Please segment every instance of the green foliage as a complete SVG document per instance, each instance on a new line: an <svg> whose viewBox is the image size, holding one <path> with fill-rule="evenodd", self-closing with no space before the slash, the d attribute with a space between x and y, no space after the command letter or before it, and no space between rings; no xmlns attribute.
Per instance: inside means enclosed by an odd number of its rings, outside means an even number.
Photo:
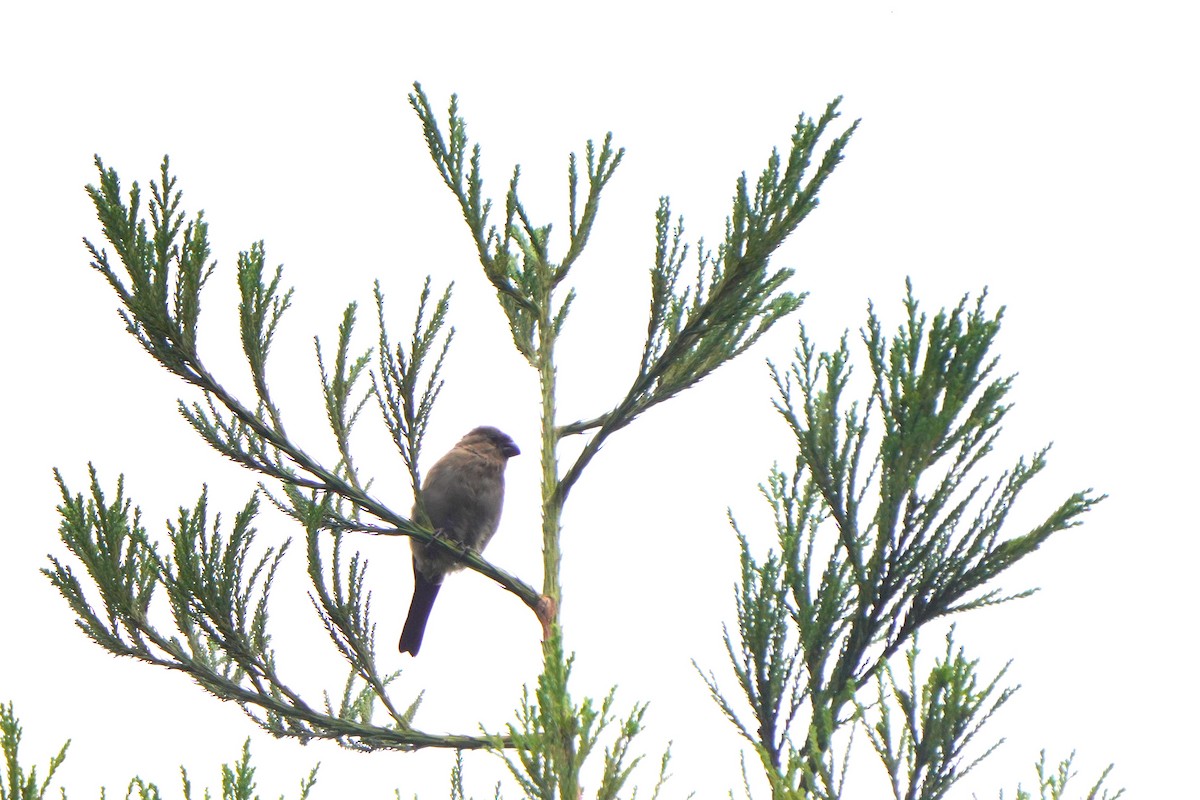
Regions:
<svg viewBox="0 0 1200 800"><path fill-rule="evenodd" d="M253 779L256 769L251 765L249 744L248 740L244 743L240 759L232 764L222 764L221 800L258 800L258 795L254 794L255 784ZM307 800L310 792L316 781L318 767L314 767L301 782L298 800ZM186 769L181 769L185 800L192 800L192 787ZM211 795L207 788L204 793L204 800L210 800Z"/></svg>
<svg viewBox="0 0 1200 800"><path fill-rule="evenodd" d="M592 141L586 145L588 192L579 215L579 179L576 155L570 154L568 173L570 217L568 251L559 264L551 263L549 253L550 225L538 227L531 222L518 196L519 166L514 168L506 200L505 220L501 231L487 223L493 203L482 198L481 149L476 144L467 163L468 143L465 120L458 114L457 97L450 98L446 136L440 129L433 108L417 83L408 99L420 119L432 159L444 181L457 198L473 238L487 279L492 283L508 319L516 348L534 368L560 332L575 292L569 292L561 304L552 309L550 298L551 290L564 280L586 245L598 210L600 194L623 158L624 150L612 150L611 133L606 136L598 154Z"/></svg>
<svg viewBox="0 0 1200 800"><path fill-rule="evenodd" d="M326 528L415 537L452 551L474 569L492 578L534 608L539 595L530 587L473 553L465 553L433 532L389 508L366 491L372 481L361 479L354 468L348 440L365 398L354 399L355 386L369 362L371 350L356 357L350 353L357 304L348 305L338 332L338 351L332 375L327 374L318 339L317 350L327 411L340 459L332 469L313 456L284 430L282 411L268 391L267 360L280 322L290 305L293 290L283 290L281 267L267 281L265 247L260 241L238 255L236 276L240 294L239 333L256 395L248 404L235 397L204 365L196 341L202 290L216 265L204 265L210 253L202 211L186 226L181 193L164 157L158 181L152 181L148 220L142 215L140 186L135 182L124 199L118 174L96 157L100 185L87 187L107 240L119 257L120 266L110 260L107 250L84 239L93 264L115 290L127 328L155 360L202 391L203 402L179 403L181 413L206 443L235 462L284 486L285 497L274 501L301 523L317 508L326 511ZM381 347L379 369L383 386L372 384L386 420L404 422L396 443L415 478L419 444L437 393L438 372L445 349L429 373L424 373L426 353L444 324L448 294L444 295L427 323L423 317L429 284L418 308L411 355ZM335 502L321 504L301 492L329 495ZM376 297L382 318L382 293L377 286Z"/></svg>
<svg viewBox="0 0 1200 800"><path fill-rule="evenodd" d="M847 337L831 352L819 352L801 327L799 345L789 369L770 366L779 394L774 404L790 428L798 450L793 474L775 468L761 489L774 514L777 545L762 562L754 557L747 534L736 525L743 574L736 594L737 632L725 631L727 649L748 716L738 709L711 672L704 678L718 706L756 750L775 797L836 797L834 737L866 713L857 695L874 678L879 682L881 707L899 706L909 727L894 736L886 715L868 733L891 778L897 797L940 798L975 762L964 765L962 751L1011 690L976 686L975 663L948 649L918 694L914 669L915 649L909 651L910 683L903 690L895 680L889 660L926 625L942 617L1031 593L1006 594L992 583L997 576L1057 532L1073 527L1101 499L1089 490L1073 494L1031 531L1011 537L1000 532L1020 493L1045 466L1045 448L990 481L977 473L999 434L1012 378L996 376L991 349L1003 314L986 315L981 296L971 309L966 299L930 319L920 311L909 284L905 302L906 320L894 337L886 336L872 306L862 336L872 372L869 394L862 400L848 400L851 372Z"/></svg>
<svg viewBox="0 0 1200 800"><path fill-rule="evenodd" d="M480 737L439 736L423 733L412 726L417 700L402 712L385 689L396 676L379 674L374 658L374 629L369 616L369 593L363 592L363 566L355 556L343 573L339 535L335 535L332 576L324 565L318 540L323 515L319 512L308 518L309 573L314 583L314 605L338 649L350 663L350 673L336 708L326 692L323 710L310 703L282 677L268 628L268 602L276 570L289 545L257 549L254 522L259 507L255 496L235 518L228 534L222 532L220 515L209 523L205 493L166 527L170 555L163 555L142 526L140 513L125 496L123 479L118 480L116 498L109 503L93 468L89 499L71 492L56 472L62 496L60 536L79 561L103 601L103 614L94 610L74 569L53 557L45 574L71 605L81 629L107 651L182 672L219 698L237 702L252 719L272 734L302 739L330 738L351 749L410 748L432 745L482 748L489 743ZM172 612L168 622L152 623L151 599L160 586ZM389 726L371 722L376 699L387 709Z"/></svg>
<svg viewBox="0 0 1200 800"><path fill-rule="evenodd" d="M179 403L183 416L209 446L261 476L279 481L281 494L262 489L274 504L306 528L314 607L350 670L339 702L311 703L283 680L270 640L267 610L273 575L288 545L255 550L253 522L260 505L256 495L237 516L228 540L209 528L206 492L167 529L171 556L162 556L118 482L116 502L107 504L93 469L89 501L71 495L61 475L55 473L63 495L61 535L103 601L104 613L93 610L83 584L70 567L55 559L46 573L70 604L83 631L109 651L185 672L218 697L237 701L256 722L277 735L332 738L351 748L482 747L481 737L427 735L411 726L419 698L400 705L384 690L397 676L378 673L363 565L354 556L343 575L340 535L349 532L410 536L435 542L535 607L540 596L531 586L383 505L368 492L373 481L360 475L351 454L351 431L373 395L416 487L420 448L441 383L439 375L453 333L442 336L448 313L449 289L432 305L429 280L420 298L409 348L392 348L385 330L383 290L374 288L381 333L377 369L368 392L359 388L373 352L353 353L356 304L349 304L338 329L336 352L328 365L318 336L315 344L325 406L339 459L328 468L295 441L284 427L282 409L268 391L268 356L293 293L283 288L281 268L268 275L264 247L260 241L238 256L239 334L256 395L251 403L240 402L204 365L196 343L201 291L212 271L202 213L186 226L180 192L164 158L159 180L152 181L149 220L142 216L140 189L135 182L125 201L117 174L97 159L101 184L87 188L120 266L101 248L86 242L95 267L115 289L128 330L158 362L202 390L203 402ZM171 606L170 630L153 621L152 596L161 587ZM323 565L321 532L333 532L333 573ZM388 713L386 727L370 722L377 701Z"/></svg>
<svg viewBox="0 0 1200 800"><path fill-rule="evenodd" d="M285 429L283 408L269 391L268 358L294 294L283 286L282 267L268 270L265 245L258 241L238 255L239 333L255 396L248 403L235 396L204 364L197 343L202 290L214 272L203 213L189 223L166 157L151 188L147 219L137 182L124 198L118 174L97 158L100 181L87 189L116 258L85 239L93 264L116 292L127 329L155 360L202 392L202 400L178 404L187 423L214 449L282 489L260 488L275 506L305 527L314 608L350 670L338 704L326 692L323 712L283 680L268 630L268 596L286 545L254 547L257 495L237 514L228 540L209 525L206 493L167 530L171 556L162 556L118 482L116 503L106 503L93 469L90 501L72 495L56 472L63 498L61 535L104 602L105 614L95 612L77 574L55 558L47 574L74 609L81 628L108 650L188 673L216 696L238 702L261 726L278 735L333 738L352 748L482 745L478 737L425 735L411 726L420 698L397 705L386 691L396 675L381 675L376 667L365 563L341 557L345 533L405 535L432 542L520 597L549 626L557 623L559 514L570 488L608 435L745 350L770 325L799 306L799 298L780 289L791 270L767 271L768 257L815 205L817 190L836 164L854 126L832 144L813 177L804 176L818 139L836 115L834 102L818 124L801 117L785 167L773 153L752 199L742 176L725 242L715 256L702 250L695 286L677 287L686 246L667 257L660 247L652 277L652 313L640 376L623 401L596 421L561 428L555 424L554 346L575 295L571 290L559 302L553 295L581 254L594 226L601 192L623 158L607 136L600 148L588 141L583 161L569 157L569 246L560 262L550 260L550 225L535 226L518 196L518 168L508 188L504 228L488 227L490 201L482 200L479 146L468 159L465 125L452 98L446 137L418 85L410 99L421 122L435 165L460 202L486 276L496 289L519 350L539 372L542 388L545 585L542 593L446 538L388 508L369 493L373 480L358 473L351 447L351 431L373 394L419 498L421 444L442 385L440 375L454 332L448 325L450 287L435 302L429 278L420 296L409 343L393 347L386 326L382 288L374 286L379 332L377 361L369 392L359 388L374 350L355 351L356 303L345 308L331 361L315 336L317 365L337 460L329 467ZM556 460L560 438L598 429L562 479ZM160 586L172 609L171 630L152 620L151 598ZM370 722L377 700L389 716L386 728ZM664 199L657 221L662 235L671 218ZM333 559L329 569L320 542L331 534Z"/></svg>
<svg viewBox="0 0 1200 800"><path fill-rule="evenodd" d="M85 238L84 243L94 259L93 266L106 277L122 303L121 314L131 335L161 364L181 378L204 388L204 374L196 371L196 343L200 309L199 294L216 266L207 264L210 251L207 239L207 225L201 213L184 227L184 213L179 209L182 194L175 189L176 179L169 174L169 161L164 157L158 182L151 181L150 217L154 231L150 232L141 211L141 192L137 184L132 187L127 205L121 198L120 182L115 170L106 169L98 156L95 163L100 173L100 185L87 187L107 240L112 244L125 270L128 284L124 283L104 252Z"/></svg>
<svg viewBox="0 0 1200 800"><path fill-rule="evenodd" d="M421 294L408 352L400 344L393 350L388 339L384 314L384 300L379 283L374 284L380 334L379 383L373 383L373 392L379 401L380 411L409 472L414 496L420 501L420 478L418 457L434 404L443 386L439 376L454 334L452 326L441 341L437 356L424 381L420 380L427 361L437 348L439 338L447 320L452 284L448 286L436 303L426 323L426 313L431 294L431 280L427 278ZM340 344L339 357L344 349Z"/></svg>
<svg viewBox="0 0 1200 800"><path fill-rule="evenodd" d="M772 326L798 310L806 295L786 289L794 270L770 266L774 253L817 206L819 191L841 160L857 121L829 139L841 98L816 118L800 115L785 154L773 149L752 190L745 174L737 178L723 238L715 249L685 241L683 220L660 198L644 345L630 384L618 390L592 419L558 423L555 349L577 295L567 282L595 228L601 195L625 156L608 135L567 158L566 250L551 254L551 224L534 222L519 194L520 167L513 168L499 225L483 192L482 148L470 143L454 96L443 126L419 84L409 96L436 169L458 202L484 273L504 311L515 348L536 373L540 390L543 569L542 592L429 528L420 506L421 454L455 329L449 325L452 283L436 293L428 276L415 306L411 334L398 342L388 333L383 289L374 283L378 344L364 350L354 343L358 304L345 307L332 352L313 336L331 440L302 440L284 427L284 406L269 392L269 355L294 296L258 241L237 256L238 326L254 397L239 399L205 366L197 345L202 291L214 271L203 213L188 221L166 157L144 213L137 182L124 197L117 173L96 159L100 183L86 187L115 258L85 239L93 264L115 291L127 329L152 358L200 392L200 400L179 401L180 412L204 442L264 481L226 528L209 510L206 492L152 537L119 480L111 503L91 468L88 497L70 492L58 471L62 540L83 571L54 557L45 573L71 606L81 630L106 650L187 674L216 697L238 703L264 730L304 741L323 737L355 750L445 748L458 750L449 795L465 800L463 750L488 748L500 757L526 798L582 799L586 777L598 798L636 797L629 780L642 757L631 750L648 708L640 702L621 720L614 710L615 688L601 700L573 700L559 619L561 512L573 486L610 436L746 351ZM1002 316L984 314L984 297L926 318L908 286L905 324L888 337L872 307L862 334L872 378L866 394L852 399L848 337L832 352L819 352L803 330L790 367L770 366L797 455L792 473L774 468L761 488L774 516L776 545L761 559L731 515L739 546L740 582L735 595L736 629L725 628L724 640L742 702L722 689L715 673L701 673L710 694L757 756L773 798L838 798L843 791L853 733L864 730L899 798L940 798L992 749L969 755L980 728L1014 691L978 679L977 664L951 643L923 678L918 676L917 631L942 617L1029 594L1005 594L995 578L1103 499L1078 491L1026 534L1000 533L1018 496L1045 464L1045 448L991 480L978 472L1000 433L1012 378L996 376L991 350ZM355 535L409 536L436 545L521 599L544 625L543 670L502 735L428 734L413 725L423 694L401 703L390 694L401 673L381 673L377 664L367 564L352 547ZM261 546L255 529L261 495L304 529L311 605L349 671L343 687L314 703L284 678L286 662L272 647L269 595L290 541ZM417 507L412 520L377 500L355 461L351 434L372 397L408 474ZM40 798L45 790L15 762L18 733L10 708L4 718L8 784L0 800ZM223 798L250 798L254 784L247 746L240 761L223 769ZM1043 797L1060 797L1071 759L1050 774L1037 769ZM584 439L570 462L560 463L559 444L576 434ZM126 796L157 799L158 788L135 778ZM657 798L667 778L668 748L651 796ZM899 653L906 652L906 675L897 678ZM300 787L307 798L316 770Z"/></svg>
<svg viewBox="0 0 1200 800"><path fill-rule="evenodd" d="M780 289L795 272L790 269L768 270L769 257L817 205L817 193L842 158L843 150L857 127L857 121L831 142L814 174L808 175L816 147L835 118L841 98L836 98L817 121L799 116L785 166L777 150L772 151L751 198L745 173L737 181L732 212L727 221L725 238L714 253L705 249L703 239L697 245L698 270L694 284L680 289L677 282L689 249L682 241L683 221L680 217L673 227L669 199L662 197L656 217L657 251L652 277L651 314L640 374L627 400L634 414L701 380L718 366L745 351L778 320L798 309L804 297Z"/></svg>
<svg viewBox="0 0 1200 800"><path fill-rule="evenodd" d="M681 283L680 276L691 249L683 239L683 219L672 217L669 198L662 197L656 216L656 255L651 274L651 298L646 340L637 374L626 393L611 410L595 418L562 426L562 434L579 434L593 429L597 431L562 480L563 492L567 491L609 434L629 424L642 412L700 381L723 364L742 354L779 320L799 309L804 296L781 289L794 273L791 268L770 269L769 258L817 205L817 193L842 159L843 152L857 126L857 121L830 142L814 173L808 174L819 143L837 116L840 97L829 104L819 121L800 115L783 170L780 154L773 149L751 198L745 173L737 179L732 210L727 220L725 238L714 254L701 238L695 248L696 274L691 283Z"/></svg>
<svg viewBox="0 0 1200 800"><path fill-rule="evenodd" d="M19 758L19 748L22 736L22 729L16 716L13 705L10 701L7 705L0 704L0 750L3 754L3 772L0 772L0 800L43 800L54 774L65 759L70 742L66 742L58 753L50 759L45 777L39 785L36 767L30 768L27 773Z"/></svg>
<svg viewBox="0 0 1200 800"><path fill-rule="evenodd" d="M1078 774L1072 767L1075 753L1060 761L1056 768L1051 768L1047 765L1045 751L1043 750L1035 767L1037 779L1036 793L1023 789L1019 784L1016 793L1016 800L1065 800L1070 796L1066 794L1067 783ZM1102 773L1100 777L1084 796L1085 800L1115 800L1124 794L1124 789L1117 790L1114 795L1104 785L1113 768L1110 764ZM999 800L1003 800L1004 794L1001 790Z"/></svg>
<svg viewBox="0 0 1200 800"><path fill-rule="evenodd" d="M0 704L0 748L4 756L3 766L0 770L0 800L43 800L56 771L65 759L69 742L51 759L45 779L38 785L35 767L27 772L19 759L19 746L22 732L11 702L7 705ZM232 764L223 764L221 768L221 800L261 800L255 792L254 776L256 769L251 763L249 740L245 741L240 758ZM135 776L127 786L125 800L161 800L162 796L159 786ZM316 781L319 765L313 768L301 782L298 800L307 800ZM181 768L181 779L184 800L193 800L193 788L186 769ZM204 800L211 800L213 794L206 788L203 795ZM63 788L60 795L63 800L67 800L67 791ZM103 800L107 792L101 787L100 795Z"/></svg>
<svg viewBox="0 0 1200 800"><path fill-rule="evenodd" d="M600 742L602 734L616 720L611 714L616 689L610 691L598 708L589 698L576 706L571 699L568 684L573 659L564 658L559 638L555 637L545 645L546 667L539 678L535 700L526 692L517 713L517 722L508 724L508 731L516 756L501 751L501 756L526 797L542 800L582 796L581 777L585 763ZM595 796L599 800L616 800L641 757L630 757L629 750L632 740L642 729L646 705L634 705L628 717L621 722L614 742L604 750L602 770ZM665 782L668 754L664 755L654 798Z"/></svg>
<svg viewBox="0 0 1200 800"><path fill-rule="evenodd" d="M610 132L598 148L590 139L584 149L588 190L581 207L579 164L574 153L568 159L568 247L560 262L551 260L549 242L552 225L533 223L518 194L519 166L514 169L506 197L504 227L488 226L493 201L484 199L480 146L470 146L456 96L451 96L445 126L440 125L432 106L418 83L408 98L421 121L433 163L459 203L482 266L508 318L515 347L540 376L542 422L543 594L557 603L561 600L559 531L562 506L588 464L611 434L630 424L640 413L688 388L750 347L768 328L798 308L803 298L781 289L793 273L790 269L771 270L768 262L775 251L817 205L817 192L839 163L857 122L831 141L814 172L808 173L821 139L838 116L836 99L817 122L801 114L785 161L773 150L751 196L745 174L738 178L724 241L714 254L699 241L695 281L684 285L679 278L688 254L681 218L673 225L668 198L662 198L656 216L657 248L651 276L651 300L646 342L634 382L609 410L591 419L560 426L556 421L556 372L553 350L575 296L573 288L560 301L554 296L583 251L595 223L601 193L623 158L624 149L613 150ZM558 447L564 437L592 432L566 471L559 469Z"/></svg>
<svg viewBox="0 0 1200 800"><path fill-rule="evenodd" d="M360 481L350 448L350 433L371 396L365 392L356 398L355 391L356 384L370 362L372 351L368 350L351 361L350 340L356 320L357 304L353 302L347 306L338 329L338 342L332 374L327 369L319 337L313 337L318 367L320 372L327 417L337 444L337 448L340 459L334 470L335 474L343 476L356 491L364 493L369 486L364 487ZM382 306L382 295L378 300Z"/></svg>
<svg viewBox="0 0 1200 800"><path fill-rule="evenodd" d="M947 635L945 655L935 663L922 685L918 686L917 635L913 636L906 656L908 680L898 683L891 665L886 663L878 675L878 702L870 708L860 705L858 709L871 742L889 776L896 800L921 800L944 797L952 786L998 747L1002 740L992 745L969 763L963 763L964 751L995 711L1010 699L1016 688L997 689L1007 670L1008 664L986 686L978 687L977 662L967 660L963 650L954 651L952 631Z"/></svg>
<svg viewBox="0 0 1200 800"><path fill-rule="evenodd" d="M100 182L87 188L114 255L85 239L92 263L114 289L128 330L156 361L201 391L201 400L178 403L184 418L209 446L280 488L259 487L274 505L305 528L312 606L350 671L342 691L313 704L285 680L271 640L268 610L274 576L289 543L260 547L256 542L257 492L224 532L217 514L210 525L206 492L166 527L167 548L146 530L119 480L115 501L108 502L92 469L89 500L71 493L59 473L63 542L84 567L82 575L55 557L46 573L69 603L86 635L111 652L184 672L219 698L236 701L265 730L301 739L330 738L356 749L510 745L509 739L426 735L412 726L421 696L400 705L388 693L396 675L377 670L366 565L357 554L343 556L348 533L403 535L434 543L523 599L551 630L557 630L559 515L570 489L606 438L651 406L683 390L750 346L769 327L799 306L801 298L781 288L792 272L767 267L771 254L816 205L816 193L837 164L854 126L835 139L809 175L815 147L836 115L836 101L817 122L801 116L786 160L773 152L752 196L744 175L739 179L724 242L713 254L699 245L695 283L684 285L679 276L688 251L664 197L656 221L660 242L651 276L651 306L646 343L635 382L611 410L589 422L556 425L554 348L575 296L571 288L556 296L591 236L603 191L624 156L607 134L600 146L588 141L583 159L568 158L568 246L560 261L550 257L550 225L534 224L518 195L519 168L513 169L502 228L489 224L490 202L483 199L479 146L470 148L454 98L444 135L422 90L410 95L436 167L460 203L483 268L508 318L515 347L539 373L542 398L543 534L546 566L543 593L428 529L419 510L414 521L388 508L371 494L372 478L359 474L351 444L353 428L373 395L419 499L421 446L442 384L440 376L454 333L448 325L450 287L437 298L427 277L407 345L393 345L386 326L383 290L375 283L379 347L358 351L353 343L358 305L346 306L331 358L314 336L323 397L337 458L330 466L284 427L284 408L269 390L269 357L294 294L284 286L282 268L268 269L264 243L256 242L237 256L240 340L255 395L245 402L205 367L197 342L202 291L214 271L203 213L188 221L165 157L145 211L137 182L125 198L117 172L96 159ZM561 646L554 645L539 690L537 726L522 729L526 750L538 736L558 767L556 783L577 785L578 762L562 748L596 745L591 732L572 744L567 726L571 713L595 714L590 699L575 708L566 692ZM601 790L614 797L626 779L625 754L645 707L635 706L607 761ZM565 474L558 467L557 446L562 437L595 431ZM601 705L595 735L608 724L611 695ZM158 621L155 593L166 598L171 617ZM89 602L92 587L102 600L102 612ZM386 715L385 725L372 720L378 706ZM664 248L673 223L674 248Z"/></svg>

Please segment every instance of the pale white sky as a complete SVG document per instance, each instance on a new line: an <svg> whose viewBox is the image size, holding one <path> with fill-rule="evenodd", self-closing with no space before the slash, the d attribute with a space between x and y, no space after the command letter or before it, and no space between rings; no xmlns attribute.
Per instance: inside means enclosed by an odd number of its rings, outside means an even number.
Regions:
<svg viewBox="0 0 1200 800"><path fill-rule="evenodd" d="M74 741L61 775L73 798L118 792L135 773L178 795L178 765L207 786L252 734L263 796L289 793L314 761L323 762L316 797L444 795L450 757L441 753L359 755L265 738L233 706L213 700L180 677L110 657L85 640L38 569L58 544L52 466L82 491L90 459L110 487L119 472L153 528L209 483L213 506L231 514L246 501L254 481L203 447L173 409L182 390L123 333L109 288L89 267L80 237L101 237L82 186L95 180L92 153L144 186L169 152L189 211L205 209L219 266L209 291L202 346L235 391L247 390L229 313L236 253L260 238L297 293L271 375L292 430L325 448L311 336L331 341L346 302L361 302L362 347L372 343L371 281L381 279L400 337L425 274L456 285L452 320L459 330L428 448L438 454L475 423L498 424L526 451L510 465L506 516L488 557L539 585L535 376L514 354L454 202L435 172L405 95L419 79L439 108L457 91L473 140L482 142L487 194L501 199L513 162L522 164L523 199L534 219L564 228L566 154L610 130L628 155L608 189L588 253L573 273L579 294L560 353L561 419L597 414L622 392L641 352L657 197L668 193L693 235L718 240L738 172L758 173L772 146L784 146L800 111L815 114L841 93L845 120L864 119L818 209L775 259L798 270L792 289L812 292L801 318L826 347L862 324L868 298L896 325L906 274L929 311L988 285L992 306L1008 306L998 347L1003 371L1020 373L996 473L1052 439L1051 465L1013 517L1017 525L1044 515L1074 490L1093 486L1111 499L1003 578L1004 588L1044 587L1034 598L959 618L959 637L989 676L1011 659L1010 680L1024 687L982 734L1008 742L960 787L959 797L993 797L1030 781L1039 748L1056 758L1078 749L1079 791L1110 760L1133 798L1191 794L1198 699L1185 678L1195 657L1194 405L1197 183L1197 12L1181 3L742 3L717 10L671 3L383 5L220 4L24 4L0 24L5 190L0 196L4 371L1 495L9 518L0 561L0 700L13 699L25 726L24 757L43 765L66 737ZM774 461L792 458L786 430L772 411L764 358L786 362L796 337L789 320L744 358L613 438L584 477L565 515L564 626L576 658L575 693L601 696L616 683L620 710L648 700L647 765L671 739L676 753L670 796L716 797L740 785L737 739L707 696L690 660L726 676L719 626L731 618L736 559L727 506L765 548L772 530L755 487ZM427 691L420 724L434 730L501 726L538 667L537 629L524 607L477 576L456 577L440 598L420 660L391 655L411 587L406 545L364 541L386 667L405 667L396 695ZM306 599L299 551L276 587L277 647L302 686L336 690L344 679ZM361 448L380 495L402 510L410 503L400 463L371 422ZM467 762L472 793L489 797L497 768L483 756ZM879 796L870 754L855 767L857 796ZM259 521L263 540L277 543L298 532L268 513Z"/></svg>

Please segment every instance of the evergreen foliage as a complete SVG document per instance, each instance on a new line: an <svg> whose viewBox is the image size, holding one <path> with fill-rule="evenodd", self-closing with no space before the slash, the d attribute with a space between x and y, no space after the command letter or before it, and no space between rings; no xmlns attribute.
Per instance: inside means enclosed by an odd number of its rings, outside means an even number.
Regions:
<svg viewBox="0 0 1200 800"><path fill-rule="evenodd" d="M436 169L458 202L486 278L505 313L515 348L537 374L541 420L540 454L544 573L541 591L431 529L420 508L422 448L455 332L449 325L452 285L438 291L428 276L416 304L411 334L397 343L386 327L384 293L376 281L377 346L355 346L356 303L345 308L332 352L316 337L314 350L337 460L318 459L309 436L285 429L283 406L269 389L267 359L293 295L257 241L237 257L240 338L254 397L238 398L205 365L197 345L202 291L214 271L203 212L189 221L165 157L144 212L137 182L124 194L117 172L96 159L100 182L88 188L108 246L85 242L94 266L114 289L127 330L156 362L198 390L200 399L178 402L183 417L208 445L258 476L259 487L227 526L209 510L206 490L157 536L148 532L119 478L111 500L91 466L88 492L72 494L59 472L61 539L74 560L52 556L45 574L68 602L83 633L110 652L182 672L278 737L333 740L355 750L450 748L459 751L449 794L464 799L462 750L488 748L502 757L523 797L582 798L584 764L599 761L596 798L632 797L631 776L643 756L632 749L648 707L641 702L619 718L613 689L599 701L573 698L568 686L572 666L556 611L562 600L560 519L570 492L607 438L743 353L776 323L798 310L805 296L785 288L794 271L769 264L778 247L817 206L819 191L839 163L857 122L831 136L840 98L816 118L800 115L785 154L773 150L756 181L738 177L723 239L715 249L685 241L683 223L664 196L658 207L645 343L631 383L608 398L594 417L563 424L558 420L555 348L576 297L567 280L592 234L602 193L623 159L610 134L568 158L566 250L552 254L550 225L531 220L518 193L520 170L514 167L499 224L483 191L481 147L470 143L455 97L441 123L419 84L409 96ZM774 468L761 489L774 514L776 546L757 557L758 535L734 525L742 573L735 595L736 628L724 631L736 694L712 670L700 673L714 701L753 749L773 798L836 798L843 790L852 730L863 728L898 798L940 798L988 752L967 748L1013 690L979 678L976 664L947 637L945 654L919 678L917 632L933 620L1028 594L998 588L996 577L1102 500L1089 490L1073 494L1032 530L1016 536L1001 528L1020 493L1045 465L1044 448L990 481L979 472L1000 431L1012 378L998 376L992 349L1002 315L984 313L984 298L926 317L908 285L905 324L888 337L872 307L861 336L871 372L868 391L853 400L848 339L821 353L802 328L791 365L770 367L796 454L792 472ZM543 671L506 726L483 724L484 734L431 734L414 725L422 696L395 697L399 674L379 672L366 564L352 544L362 534L411 537L441 548L525 602L544 625ZM348 669L342 688L313 699L292 686L270 634L271 590L291 540L261 544L255 524L263 497L303 527L312 607ZM407 470L418 508L412 519L380 502L353 457L352 432L372 398ZM226 797L250 797L249 750L225 775ZM9 786L35 786L16 761L10 706L4 729ZM584 439L574 458L562 461L559 444L572 435ZM667 779L669 752L663 754L651 797L658 797ZM157 796L157 789L134 779L141 797Z"/></svg>
<svg viewBox="0 0 1200 800"><path fill-rule="evenodd" d="M1046 449L1020 460L993 482L980 472L999 435L1012 378L996 376L997 359L989 355L1004 312L985 314L983 296L927 318L908 284L904 322L893 337L886 336L873 306L861 334L871 372L866 396L850 401L851 369L847 335L832 352L820 352L801 326L793 361L786 369L770 365L778 393L774 404L790 429L797 447L794 472L774 469L761 489L774 514L777 545L761 560L753 555L749 537L733 522L741 552L741 584L736 594L737 632L726 631L725 643L749 719L709 671L704 678L719 707L756 750L774 797L837 797L840 793L836 735L865 722L861 692L875 678L882 717L866 729L899 797L941 798L983 755L964 765L964 748L1013 690L998 688L999 677L977 692L975 663L950 647L919 688L914 667L916 631L941 617L1031 594L1031 590L1005 595L993 579L1056 533L1079 524L1081 516L1104 498L1086 490L1072 494L1042 522L1023 535L1002 536L1003 525L1023 489L1045 466ZM908 688L896 683L890 660L908 644ZM898 706L907 726L894 736L887 710Z"/></svg>
<svg viewBox="0 0 1200 800"><path fill-rule="evenodd" d="M26 774L19 758L19 746L22 732L11 702L6 706L0 705L0 749L5 757L0 772L0 800L44 800L55 772L65 759L70 741L51 759L45 780L38 784L35 767ZM245 740L239 760L221 766L221 800L259 800L254 779L256 769L251 763L249 740ZM155 783L134 776L127 786L125 800L161 800L163 794ZM314 767L300 783L299 800L307 800L316 780L318 768ZM186 768L180 768L183 800L190 800L194 797L192 784ZM213 795L206 788L203 795L204 800L210 800ZM67 800L67 791L64 787L59 795L63 800ZM103 787L100 792L101 800L107 795Z"/></svg>
<svg viewBox="0 0 1200 800"><path fill-rule="evenodd" d="M19 758L19 748L22 736L22 729L15 714L14 706L11 701L6 705L0 704L0 750L3 754L3 772L0 772L0 800L43 800L55 773L65 759L70 742L66 742L57 754L49 760L45 778L39 784L36 767L26 770Z"/></svg>

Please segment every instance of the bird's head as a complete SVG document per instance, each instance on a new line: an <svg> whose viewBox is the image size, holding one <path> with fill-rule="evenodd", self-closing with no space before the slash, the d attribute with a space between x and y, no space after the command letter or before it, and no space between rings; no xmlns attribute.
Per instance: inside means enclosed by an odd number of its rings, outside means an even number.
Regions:
<svg viewBox="0 0 1200 800"><path fill-rule="evenodd" d="M467 446L483 444L491 445L506 459L520 454L520 450L510 436L492 426L480 426L469 432L460 443Z"/></svg>

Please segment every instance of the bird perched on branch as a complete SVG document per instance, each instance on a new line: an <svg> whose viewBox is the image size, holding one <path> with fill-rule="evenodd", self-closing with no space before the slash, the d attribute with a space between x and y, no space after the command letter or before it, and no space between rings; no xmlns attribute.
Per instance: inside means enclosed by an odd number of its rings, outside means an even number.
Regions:
<svg viewBox="0 0 1200 800"><path fill-rule="evenodd" d="M482 426L472 430L429 470L413 511L414 520L424 516L439 535L477 552L482 551L497 530L502 510L504 489L504 471L508 458L519 455L520 450L508 435L494 427ZM411 539L415 585L408 615L399 642L399 650L416 656L419 651L430 612L446 574L463 568L455 556L437 545Z"/></svg>

